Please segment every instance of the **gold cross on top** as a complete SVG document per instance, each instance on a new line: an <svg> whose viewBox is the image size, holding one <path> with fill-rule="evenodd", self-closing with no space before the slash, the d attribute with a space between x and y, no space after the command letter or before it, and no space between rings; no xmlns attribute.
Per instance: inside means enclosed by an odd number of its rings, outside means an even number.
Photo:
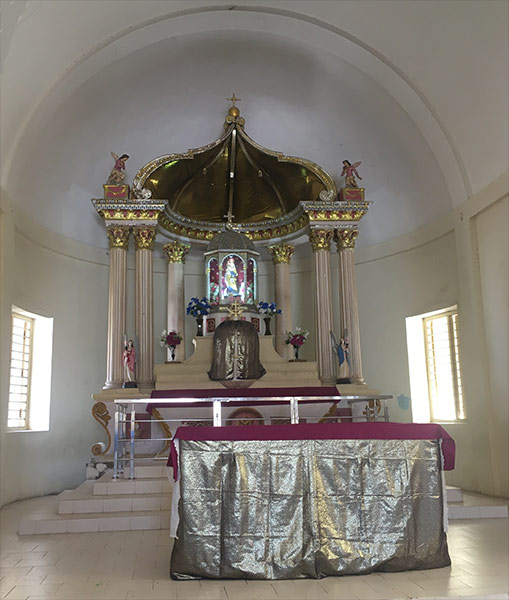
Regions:
<svg viewBox="0 0 509 600"><path fill-rule="evenodd" d="M224 310L229 312L231 320L240 320L240 315L246 310L244 306L239 303L238 297L235 297L234 301L230 306L226 307L221 307L220 310Z"/></svg>
<svg viewBox="0 0 509 600"><path fill-rule="evenodd" d="M236 93L233 93L231 98L227 98L227 100L231 101L234 107L236 102L241 101L241 99L236 97L235 94Z"/></svg>

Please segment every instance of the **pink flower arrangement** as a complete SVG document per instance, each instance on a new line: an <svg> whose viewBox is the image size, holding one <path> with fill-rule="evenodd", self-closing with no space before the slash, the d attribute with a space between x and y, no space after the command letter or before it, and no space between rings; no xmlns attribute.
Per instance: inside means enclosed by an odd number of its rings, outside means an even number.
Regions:
<svg viewBox="0 0 509 600"><path fill-rule="evenodd" d="M295 332L287 332L287 337L285 343L297 348L302 346L306 340L310 332L299 327L297 327Z"/></svg>
<svg viewBox="0 0 509 600"><path fill-rule="evenodd" d="M178 346L181 342L183 338L180 334L173 330L168 333L164 329L161 334L160 341L161 346L169 347L169 348Z"/></svg>

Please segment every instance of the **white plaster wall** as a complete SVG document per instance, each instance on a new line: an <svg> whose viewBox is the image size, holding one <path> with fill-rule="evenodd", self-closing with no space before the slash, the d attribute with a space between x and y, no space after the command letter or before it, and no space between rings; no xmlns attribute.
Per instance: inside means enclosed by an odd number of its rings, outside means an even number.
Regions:
<svg viewBox="0 0 509 600"><path fill-rule="evenodd" d="M80 260L67 255L64 240L59 251L52 250L56 239L39 228L16 232L11 221L9 228L14 245L8 275L2 282L3 289L9 291L2 297L2 456L1 460L2 504L26 497L45 494L77 486L85 479L85 464L90 455L90 445L97 436L99 427L91 417L91 394L104 384L108 272L106 252L92 250ZM54 317L53 356L50 419L50 427L48 432L5 432L5 411L8 393L9 338L10 306L13 304L34 313ZM73 242L74 253L78 249Z"/></svg>
<svg viewBox="0 0 509 600"><path fill-rule="evenodd" d="M496 494L509 496L509 472L507 466L507 458L509 454L508 434L509 430L509 411L508 392L509 388L508 367L509 362L508 339L509 328L508 317L509 302L508 279L509 251L508 233L509 225L509 202L506 196L479 214L475 220L478 248L480 283L485 330L490 386L482 400L491 416L490 435L494 457L493 461L495 472L494 485Z"/></svg>
<svg viewBox="0 0 509 600"><path fill-rule="evenodd" d="M400 395L410 398L405 318L455 304L458 297L454 232L450 232L419 247L387 256L380 255L368 257L358 256L356 266L358 287L360 332L364 375L368 383L385 393L394 395L395 400L391 404L391 419L398 421L411 421L411 410L402 408L397 400Z"/></svg>

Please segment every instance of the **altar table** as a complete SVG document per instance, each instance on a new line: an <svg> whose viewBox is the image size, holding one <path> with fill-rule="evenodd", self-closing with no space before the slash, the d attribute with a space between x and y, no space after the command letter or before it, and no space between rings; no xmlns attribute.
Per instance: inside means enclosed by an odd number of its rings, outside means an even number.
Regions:
<svg viewBox="0 0 509 600"><path fill-rule="evenodd" d="M454 442L440 426L431 424L369 423L309 424L277 426L178 428L169 461L180 481L174 493L180 493L178 528L171 559L170 575L175 579L216 578L267 579L301 578L443 567L450 564L446 540L444 508L445 498L442 470L454 468Z"/></svg>

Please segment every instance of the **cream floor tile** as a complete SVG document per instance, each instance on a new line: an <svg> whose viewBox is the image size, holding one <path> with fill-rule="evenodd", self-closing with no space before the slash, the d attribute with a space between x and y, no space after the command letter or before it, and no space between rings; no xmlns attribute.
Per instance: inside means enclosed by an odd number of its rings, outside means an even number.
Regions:
<svg viewBox="0 0 509 600"><path fill-rule="evenodd" d="M278 600L278 596L275 590L271 585L271 581L247 581L247 598L255 600Z"/></svg>
<svg viewBox="0 0 509 600"><path fill-rule="evenodd" d="M42 535L20 538L16 535L17 525L28 505L33 511L41 499L19 503L17 511L2 509L3 522L0 541L3 560L17 561L15 565L0 568L5 587L16 584L3 594L16 600L16 596L39 599L53 597L64 600L64 591L70 594L68 600L125 600L128 596L133 600L241 600L254 597L247 595L251 585L260 598L266 597L281 600L316 600L377 599L415 596L421 598L453 597L461 595L473 597L500 596L507 592L508 519L478 520L451 523L448 539L453 566L447 568L399 573L378 573L360 576L332 577L321 580L304 580L264 582L224 581L177 582L169 580L169 560L172 544L167 531L110 532ZM126 579L138 584L126 591L123 585ZM20 561L42 562L42 565L20 566ZM54 591L66 583L58 598ZM95 595L87 597L92 588ZM121 587L110 587L119 582Z"/></svg>
<svg viewBox="0 0 509 600"><path fill-rule="evenodd" d="M59 584L52 584L30 585L22 585L16 586L7 594L6 599L9 600L26 600L27 597L31 595L36 595L48 598L54 598L60 586Z"/></svg>
<svg viewBox="0 0 509 600"><path fill-rule="evenodd" d="M20 576L20 577L29 573L32 567L0 567L0 577L13 576Z"/></svg>

